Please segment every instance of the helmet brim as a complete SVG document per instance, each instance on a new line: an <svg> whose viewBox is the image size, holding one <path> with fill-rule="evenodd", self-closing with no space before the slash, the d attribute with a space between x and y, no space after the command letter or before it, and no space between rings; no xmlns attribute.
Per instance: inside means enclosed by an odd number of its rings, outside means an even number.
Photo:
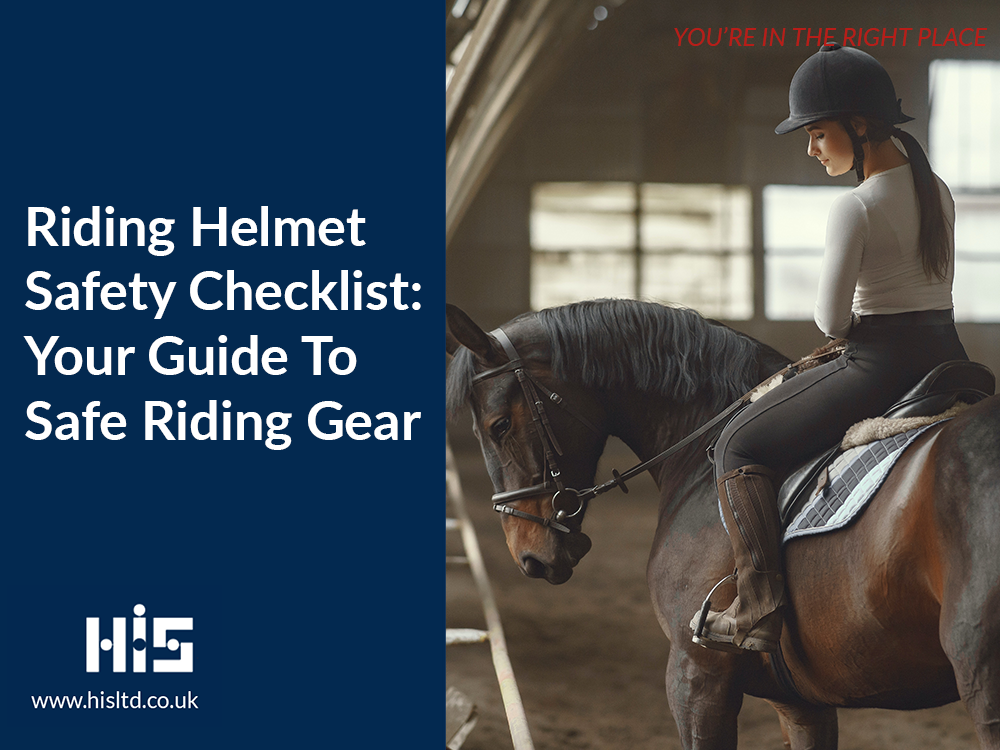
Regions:
<svg viewBox="0 0 1000 750"><path fill-rule="evenodd" d="M790 116L782 122L775 128L774 132L779 135L786 134L812 123L828 119L838 119L846 115L855 114L837 110L827 112L811 113L806 115ZM893 118L897 121L888 124L897 125L916 119L901 113L898 118ZM862 112L857 114L864 116Z"/></svg>

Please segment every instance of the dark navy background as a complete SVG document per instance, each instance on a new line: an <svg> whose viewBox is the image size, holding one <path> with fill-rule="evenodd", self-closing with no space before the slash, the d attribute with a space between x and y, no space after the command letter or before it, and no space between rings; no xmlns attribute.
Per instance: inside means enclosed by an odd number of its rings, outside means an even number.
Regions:
<svg viewBox="0 0 1000 750"><path fill-rule="evenodd" d="M440 329L444 281L441 18L419 4L47 4L5 14L4 83L3 318L3 463L0 745L11 748L124 747L429 747L440 742L442 436ZM190 302L187 283L201 270L228 271L248 283L309 281L312 268L334 282L342 269L361 269L366 280L420 282L420 311L201 311ZM105 653L100 674L85 673L85 617L102 617L102 637L110 637L111 617L129 617L138 602L153 616L194 617L194 673L115 674ZM191 244L191 207L201 206L208 221L225 205L231 218L258 219L261 204L274 216L345 219L358 208L365 247L246 247ZM65 206L74 221L90 215L91 206L115 206L114 217L173 218L173 255L155 258L142 247L27 247L27 206ZM189 418L215 400L232 400L232 411L292 412L290 448L276 452L255 441L143 440L143 402L186 400ZM161 321L146 289L147 310L94 311L29 311L26 277L38 269L52 273L49 288L99 269L101 282L129 282L134 275L177 286ZM152 372L145 355L157 336L178 335L188 346L216 346L224 333L231 351L257 333L261 349L280 345L290 356L285 376L164 376ZM321 400L339 401L348 412L420 411L412 442L319 441L306 428L309 407ZM26 408L35 399L51 402L50 418L100 400L100 412L121 411L129 421L123 441L29 441ZM25 336L76 348L134 346L123 377L48 374L39 378ZM30 696L99 693L197 696L198 710L35 710ZM355 374L314 376L306 335L329 335L359 356Z"/></svg>

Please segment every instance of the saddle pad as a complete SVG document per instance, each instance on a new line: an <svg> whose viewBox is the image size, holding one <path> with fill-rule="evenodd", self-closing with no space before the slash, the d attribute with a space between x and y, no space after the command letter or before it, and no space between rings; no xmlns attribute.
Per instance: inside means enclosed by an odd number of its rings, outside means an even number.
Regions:
<svg viewBox="0 0 1000 750"><path fill-rule="evenodd" d="M807 503L787 528L783 540L786 544L792 538L827 532L844 527L854 519L881 486L894 464L909 444L933 425L924 425L899 434L849 449L839 454L827 468L828 479L824 486L813 491Z"/></svg>

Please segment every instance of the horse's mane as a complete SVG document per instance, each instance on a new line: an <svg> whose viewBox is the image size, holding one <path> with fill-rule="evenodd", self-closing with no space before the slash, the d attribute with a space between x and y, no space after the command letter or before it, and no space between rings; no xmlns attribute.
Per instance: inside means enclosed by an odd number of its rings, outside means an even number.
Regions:
<svg viewBox="0 0 1000 750"><path fill-rule="evenodd" d="M662 396L682 403L700 397L717 404L735 399L757 384L761 344L692 310L627 299L605 299L580 302L523 315L515 320L533 317L542 327L551 343L553 374L558 378L602 389L629 391ZM463 347L456 354L449 368L447 382L447 409L453 414L462 408L470 395L474 365L471 353Z"/></svg>

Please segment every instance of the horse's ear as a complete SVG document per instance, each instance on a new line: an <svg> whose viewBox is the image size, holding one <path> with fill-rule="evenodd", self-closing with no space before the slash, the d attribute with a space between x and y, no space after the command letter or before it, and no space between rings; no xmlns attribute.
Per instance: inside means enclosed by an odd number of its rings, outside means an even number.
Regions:
<svg viewBox="0 0 1000 750"><path fill-rule="evenodd" d="M453 356L461 345L461 344L454 336L451 332L450 328L446 328L446 350L448 355Z"/></svg>
<svg viewBox="0 0 1000 750"><path fill-rule="evenodd" d="M479 359L486 363L501 362L504 356L494 338L480 328L466 313L456 306L451 304L446 304L447 316L447 352L453 355L459 346L464 346L474 353Z"/></svg>

